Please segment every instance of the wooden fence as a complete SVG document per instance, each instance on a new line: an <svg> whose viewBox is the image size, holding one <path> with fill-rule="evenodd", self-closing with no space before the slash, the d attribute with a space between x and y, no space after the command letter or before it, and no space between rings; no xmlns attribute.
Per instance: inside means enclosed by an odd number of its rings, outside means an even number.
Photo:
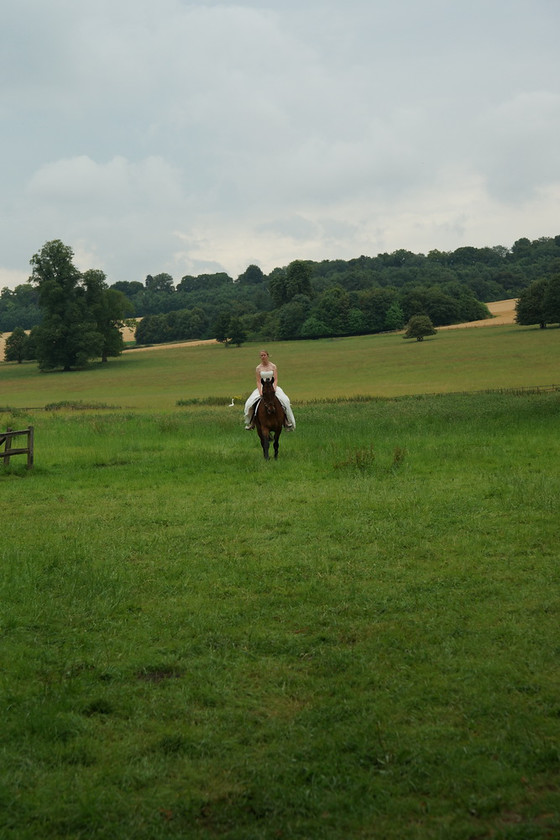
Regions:
<svg viewBox="0 0 560 840"><path fill-rule="evenodd" d="M27 455L27 468L31 468L33 464L34 434L34 427L30 425L27 429L21 430L13 430L9 426L5 432L0 432L0 459L3 459L4 466L8 466L10 462L10 458L17 455ZM24 434L27 439L27 444L25 448L19 447L20 448L13 447L13 440L18 436L23 436Z"/></svg>

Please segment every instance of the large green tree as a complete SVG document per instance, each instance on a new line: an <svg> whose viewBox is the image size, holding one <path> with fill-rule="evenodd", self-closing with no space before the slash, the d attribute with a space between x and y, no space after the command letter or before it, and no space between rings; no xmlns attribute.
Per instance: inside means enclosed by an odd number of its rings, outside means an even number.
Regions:
<svg viewBox="0 0 560 840"><path fill-rule="evenodd" d="M290 302L284 305L277 311L276 328L275 338L282 340L296 339L300 337L300 328L308 316L310 311L311 303L308 297L304 295L296 295Z"/></svg>
<svg viewBox="0 0 560 840"><path fill-rule="evenodd" d="M172 276L164 272L153 276L148 274L145 281L146 290L155 293L173 294L174 289L174 284Z"/></svg>
<svg viewBox="0 0 560 840"><path fill-rule="evenodd" d="M404 325L404 314L402 309L398 302L394 301L387 310L384 326L387 331L392 331L401 329Z"/></svg>
<svg viewBox="0 0 560 840"><path fill-rule="evenodd" d="M286 290L288 300L292 300L296 295L304 295L310 298L314 296L311 282L312 270L311 265L307 262L300 260L296 260L289 264L286 275Z"/></svg>
<svg viewBox="0 0 560 840"><path fill-rule="evenodd" d="M16 286L14 290L3 288L0 293L0 331L11 331L19 326L27 330L41 321L41 314L38 303L38 291L32 287L30 282Z"/></svg>
<svg viewBox="0 0 560 840"><path fill-rule="evenodd" d="M289 302L298 295L304 295L310 298L313 298L313 290L311 282L312 271L310 263L300 260L296 260L289 264L287 270L275 270L269 276L269 290L275 306L279 307Z"/></svg>
<svg viewBox="0 0 560 840"><path fill-rule="evenodd" d="M118 356L123 351L124 345L122 330L126 322L126 317L131 315L131 305L124 294L116 289L108 287L104 272L97 269L90 269L83 273L82 278L84 286L88 308L95 321L98 332L103 336L103 344L101 350L102 362L106 363L109 356Z"/></svg>
<svg viewBox="0 0 560 840"><path fill-rule="evenodd" d="M32 272L31 281L37 286L39 293L39 304L44 313L42 322L34 331L35 346L39 366L43 371L60 367L64 370L84 366L89 359L102 355L103 337L96 327L95 320L88 308L85 291L81 281L81 275L73 262L74 253L70 247L65 245L59 240L52 240L31 258Z"/></svg>
<svg viewBox="0 0 560 840"><path fill-rule="evenodd" d="M429 316L420 314L411 317L407 325L407 329L403 337L404 339L415 338L418 342L423 341L424 337L437 334L435 329Z"/></svg>
<svg viewBox="0 0 560 840"><path fill-rule="evenodd" d="M516 304L516 324L525 325L539 324L541 329L546 328L547 320L544 304L545 296L547 288L547 281L544 279L539 279L530 284L527 288L522 291Z"/></svg>
<svg viewBox="0 0 560 840"><path fill-rule="evenodd" d="M101 357L105 362L109 355L116 355L122 351L122 337L120 331L126 311L126 298L118 291L107 288L104 272L97 270L88 270L82 275L73 263L74 252L59 240L48 241L31 260L32 270L31 282L38 288L39 304L43 312L43 320L33 331L34 347L39 366L43 371L60 367L64 370L85 366L90 359Z"/></svg>
<svg viewBox="0 0 560 840"><path fill-rule="evenodd" d="M345 335L348 331L348 319L350 308L350 298L348 292L344 289L338 286L334 286L325 290L318 299L313 309L313 314L316 318L327 326L331 334L336 335Z"/></svg>
<svg viewBox="0 0 560 840"><path fill-rule="evenodd" d="M251 263L243 273L238 276L237 283L248 285L256 285L265 281L265 275L259 267Z"/></svg>
<svg viewBox="0 0 560 840"><path fill-rule="evenodd" d="M229 339L229 334L231 318L232 317L230 313L222 310L218 315L213 325L212 332L217 341L227 346Z"/></svg>
<svg viewBox="0 0 560 840"><path fill-rule="evenodd" d="M234 316L230 319L229 328L229 343L233 344L239 347L248 339L241 320L238 316Z"/></svg>
<svg viewBox="0 0 560 840"><path fill-rule="evenodd" d="M301 327L300 332L302 338L311 339L323 338L331 335L329 328L315 316L312 315L304 321Z"/></svg>
<svg viewBox="0 0 560 840"><path fill-rule="evenodd" d="M546 318L549 323L560 323L560 272L551 277L547 283L543 301L544 311Z"/></svg>
<svg viewBox="0 0 560 840"><path fill-rule="evenodd" d="M11 333L6 340L5 347L5 361L16 361L20 363L25 359L29 358L29 338L22 327L16 327Z"/></svg>

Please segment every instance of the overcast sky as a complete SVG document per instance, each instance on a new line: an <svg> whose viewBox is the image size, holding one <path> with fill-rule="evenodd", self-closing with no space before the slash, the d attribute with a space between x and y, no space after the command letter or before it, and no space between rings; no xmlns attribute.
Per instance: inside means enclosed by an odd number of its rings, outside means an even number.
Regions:
<svg viewBox="0 0 560 840"><path fill-rule="evenodd" d="M0 0L0 98L2 182L0 193L0 288L25 282L30 272L29 259L49 240L60 239L74 250L78 269L102 268L110 284L168 271L178 283L183 275L226 270L234 278L253 262L267 272L294 259L345 259L403 248L424 253L467 245L512 245L517 238L560 235L560 1L551 0L157 0Z"/></svg>

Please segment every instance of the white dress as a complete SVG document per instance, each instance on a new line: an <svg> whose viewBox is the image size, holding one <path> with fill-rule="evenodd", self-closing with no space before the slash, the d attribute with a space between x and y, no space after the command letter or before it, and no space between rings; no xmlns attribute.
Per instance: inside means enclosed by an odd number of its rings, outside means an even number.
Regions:
<svg viewBox="0 0 560 840"><path fill-rule="evenodd" d="M275 392L286 414L288 425L286 428L291 431L295 430L296 424L289 398L281 388L277 387ZM253 408L260 397L258 388L255 388L246 401L244 410L245 426L249 427L251 423ZM269 379L273 378L273 371L262 371L261 376L262 379Z"/></svg>

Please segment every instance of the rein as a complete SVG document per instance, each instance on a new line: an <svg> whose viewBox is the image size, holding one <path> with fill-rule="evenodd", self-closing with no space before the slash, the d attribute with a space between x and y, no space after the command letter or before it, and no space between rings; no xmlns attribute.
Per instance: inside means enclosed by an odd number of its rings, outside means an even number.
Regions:
<svg viewBox="0 0 560 840"><path fill-rule="evenodd" d="M276 394L271 384L270 389L266 388L266 383L274 380L261 380L263 386L262 397L262 401L264 405L265 409L267 415L272 415L276 414L277 408L275 403Z"/></svg>

